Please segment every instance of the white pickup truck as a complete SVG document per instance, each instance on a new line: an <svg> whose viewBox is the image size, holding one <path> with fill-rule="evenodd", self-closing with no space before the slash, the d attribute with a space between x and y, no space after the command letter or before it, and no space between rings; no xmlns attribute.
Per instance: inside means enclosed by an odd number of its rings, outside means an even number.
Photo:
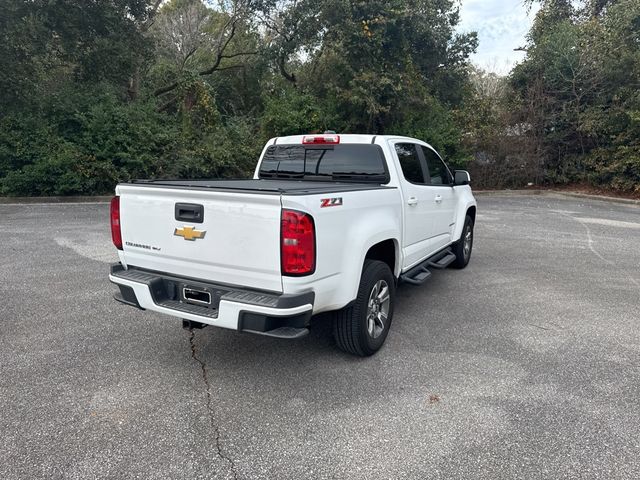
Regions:
<svg viewBox="0 0 640 480"><path fill-rule="evenodd" d="M470 178L466 171L451 172L435 150L425 142L407 137L363 135L339 135L332 133L274 138L267 143L251 180L172 180L138 181L118 185L111 206L111 229L120 262L111 266L110 280L120 287L115 299L129 305L181 318L185 327L214 326L282 338L298 338L308 333L312 315L332 311L335 340L341 349L359 356L372 355L383 345L392 322L397 283L423 284L431 275L431 269L467 266L472 250L476 203L469 186Z"/></svg>

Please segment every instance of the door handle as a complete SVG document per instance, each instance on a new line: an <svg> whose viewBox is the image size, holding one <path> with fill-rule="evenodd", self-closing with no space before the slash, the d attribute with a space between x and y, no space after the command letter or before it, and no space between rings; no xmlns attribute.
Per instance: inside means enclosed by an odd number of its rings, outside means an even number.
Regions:
<svg viewBox="0 0 640 480"><path fill-rule="evenodd" d="M441 195L436 195L435 198L435 202L439 204L442 203L442 199L443 200Z"/></svg>
<svg viewBox="0 0 640 480"><path fill-rule="evenodd" d="M407 202L409 206L416 206L418 204L418 200L417 197L410 197Z"/></svg>

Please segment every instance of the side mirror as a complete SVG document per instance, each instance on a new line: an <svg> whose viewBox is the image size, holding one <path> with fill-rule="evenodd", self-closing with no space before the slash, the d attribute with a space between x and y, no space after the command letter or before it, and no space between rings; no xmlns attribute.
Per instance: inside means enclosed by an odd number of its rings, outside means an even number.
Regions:
<svg viewBox="0 0 640 480"><path fill-rule="evenodd" d="M454 181L454 185L458 186L461 185L469 185L471 181L470 175L468 171L462 170L456 170L454 173L455 176Z"/></svg>

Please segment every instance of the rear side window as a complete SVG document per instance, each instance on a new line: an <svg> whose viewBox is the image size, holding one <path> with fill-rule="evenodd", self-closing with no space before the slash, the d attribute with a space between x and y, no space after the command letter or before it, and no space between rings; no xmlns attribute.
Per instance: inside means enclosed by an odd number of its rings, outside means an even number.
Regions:
<svg viewBox="0 0 640 480"><path fill-rule="evenodd" d="M425 184L425 177L422 164L419 157L416 144L408 143L397 143L395 147L403 174L406 180L415 184Z"/></svg>
<svg viewBox="0 0 640 480"><path fill-rule="evenodd" d="M344 144L340 145L313 146L293 145L273 145L268 147L261 164L259 172L259 178L293 178L309 180L336 180L387 183L389 178L382 151L379 146L368 144Z"/></svg>
<svg viewBox="0 0 640 480"><path fill-rule="evenodd" d="M427 163L431 185L451 185L453 182L449 170L441 159L432 149L422 146L423 153Z"/></svg>

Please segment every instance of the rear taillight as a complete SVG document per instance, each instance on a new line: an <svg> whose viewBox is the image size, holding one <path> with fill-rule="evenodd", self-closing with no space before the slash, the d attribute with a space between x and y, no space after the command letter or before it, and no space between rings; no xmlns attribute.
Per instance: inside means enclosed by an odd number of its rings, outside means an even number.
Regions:
<svg viewBox="0 0 640 480"><path fill-rule="evenodd" d="M303 137L303 144L308 145L321 145L325 144L331 145L335 145L340 143L340 136L336 134L324 134L320 135L308 135Z"/></svg>
<svg viewBox="0 0 640 480"><path fill-rule="evenodd" d="M112 198L110 206L110 219L112 239L113 243L117 249L121 250L123 249L122 240L121 230L120 215L120 200L119 196L115 196L117 197Z"/></svg>
<svg viewBox="0 0 640 480"><path fill-rule="evenodd" d="M313 219L310 215L298 211L283 209L281 217L281 266L283 275L292 276L300 276L313 274L315 270L315 229Z"/></svg>

